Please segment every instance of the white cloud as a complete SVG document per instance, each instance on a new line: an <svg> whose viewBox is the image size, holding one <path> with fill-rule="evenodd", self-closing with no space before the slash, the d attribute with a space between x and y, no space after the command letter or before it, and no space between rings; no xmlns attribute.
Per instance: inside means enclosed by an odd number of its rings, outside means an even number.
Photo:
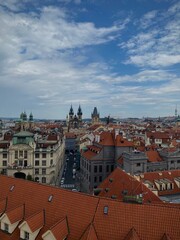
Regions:
<svg viewBox="0 0 180 240"><path fill-rule="evenodd" d="M152 11L147 13L140 19L136 21L136 25L138 25L139 30L137 34L131 37L127 42L123 42L119 44L120 48L127 50L128 58L124 63L129 64L134 64L138 66L158 68L171 66L180 63L180 16L179 12L180 4L178 3L173 5L165 12L156 11Z"/></svg>

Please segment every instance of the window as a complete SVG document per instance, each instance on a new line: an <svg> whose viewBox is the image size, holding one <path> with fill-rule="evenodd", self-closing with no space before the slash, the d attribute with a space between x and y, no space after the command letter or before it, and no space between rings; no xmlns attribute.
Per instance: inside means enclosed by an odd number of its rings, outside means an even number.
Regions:
<svg viewBox="0 0 180 240"><path fill-rule="evenodd" d="M35 166L39 166L39 160L35 160Z"/></svg>
<svg viewBox="0 0 180 240"><path fill-rule="evenodd" d="M53 159L50 160L50 165L53 165Z"/></svg>
<svg viewBox="0 0 180 240"><path fill-rule="evenodd" d="M42 160L42 166L46 166L46 160Z"/></svg>
<svg viewBox="0 0 180 240"><path fill-rule="evenodd" d="M39 169L35 168L35 174L39 174Z"/></svg>
<svg viewBox="0 0 180 240"><path fill-rule="evenodd" d="M42 183L46 183L46 178L44 177L42 177Z"/></svg>
<svg viewBox="0 0 180 240"><path fill-rule="evenodd" d="M102 182L102 176L99 176L99 182Z"/></svg>
<svg viewBox="0 0 180 240"><path fill-rule="evenodd" d="M18 151L15 151L15 159L18 159Z"/></svg>
<svg viewBox="0 0 180 240"><path fill-rule="evenodd" d="M3 166L7 166L7 161L4 160L3 162Z"/></svg>
<svg viewBox="0 0 180 240"><path fill-rule="evenodd" d="M39 158L39 153L35 153L35 158Z"/></svg>
<svg viewBox="0 0 180 240"><path fill-rule="evenodd" d="M171 164L175 163L173 162L175 161L171 161Z"/></svg>
<svg viewBox="0 0 180 240"><path fill-rule="evenodd" d="M109 165L107 165L106 168L106 172L109 172Z"/></svg>
<svg viewBox="0 0 180 240"><path fill-rule="evenodd" d="M4 223L4 231L9 232L9 225L6 223Z"/></svg>
<svg viewBox="0 0 180 240"><path fill-rule="evenodd" d="M19 166L23 166L23 160L19 160Z"/></svg>
<svg viewBox="0 0 180 240"><path fill-rule="evenodd" d="M35 182L39 182L39 177L35 177Z"/></svg>
<svg viewBox="0 0 180 240"><path fill-rule="evenodd" d="M50 155L50 157L53 157L53 152L51 152Z"/></svg>
<svg viewBox="0 0 180 240"><path fill-rule="evenodd" d="M111 173L114 169L114 165L111 165Z"/></svg>
<svg viewBox="0 0 180 240"><path fill-rule="evenodd" d="M137 167L142 165L139 163L136 164Z"/></svg>
<svg viewBox="0 0 180 240"><path fill-rule="evenodd" d="M24 238L25 240L29 240L29 233L25 231L24 234Z"/></svg>
<svg viewBox="0 0 180 240"><path fill-rule="evenodd" d="M24 158L27 159L27 151L24 151Z"/></svg>
<svg viewBox="0 0 180 240"><path fill-rule="evenodd" d="M23 151L19 151L19 157L23 157Z"/></svg>
<svg viewBox="0 0 180 240"><path fill-rule="evenodd" d="M97 166L94 166L94 171L96 174L97 170Z"/></svg>
<svg viewBox="0 0 180 240"><path fill-rule="evenodd" d="M94 180L94 182L97 182L97 177L95 175Z"/></svg>
<svg viewBox="0 0 180 240"><path fill-rule="evenodd" d="M7 158L7 153L3 153L3 158Z"/></svg>
<svg viewBox="0 0 180 240"><path fill-rule="evenodd" d="M46 174L46 168L44 169L42 169L42 174Z"/></svg>
<svg viewBox="0 0 180 240"><path fill-rule="evenodd" d="M177 163L180 163L180 160L177 160Z"/></svg>
<svg viewBox="0 0 180 240"><path fill-rule="evenodd" d="M1 171L3 175L7 175L7 169L2 169L2 171Z"/></svg>
<svg viewBox="0 0 180 240"><path fill-rule="evenodd" d="M42 153L42 158L46 158L46 153Z"/></svg>
<svg viewBox="0 0 180 240"><path fill-rule="evenodd" d="M27 167L27 160L24 160L24 167Z"/></svg>
<svg viewBox="0 0 180 240"><path fill-rule="evenodd" d="M102 165L99 165L99 172L102 172Z"/></svg>

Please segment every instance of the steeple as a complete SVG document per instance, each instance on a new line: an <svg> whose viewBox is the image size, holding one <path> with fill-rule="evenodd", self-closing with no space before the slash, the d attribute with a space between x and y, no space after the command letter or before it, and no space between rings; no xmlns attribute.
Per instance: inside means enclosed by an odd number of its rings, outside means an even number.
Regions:
<svg viewBox="0 0 180 240"><path fill-rule="evenodd" d="M175 113L175 118L177 118L177 106L176 104Z"/></svg>
<svg viewBox="0 0 180 240"><path fill-rule="evenodd" d="M74 110L73 112L72 104L69 112L69 115L74 115Z"/></svg>
<svg viewBox="0 0 180 240"><path fill-rule="evenodd" d="M96 124L100 122L99 116L100 118L98 111L97 112L97 107L94 107L93 113L91 115L92 120L92 124Z"/></svg>
<svg viewBox="0 0 180 240"><path fill-rule="evenodd" d="M79 121L82 121L82 112L80 104L78 108L77 114Z"/></svg>
<svg viewBox="0 0 180 240"><path fill-rule="evenodd" d="M80 104L78 110L77 114L78 116L83 114L82 113L82 112Z"/></svg>
<svg viewBox="0 0 180 240"><path fill-rule="evenodd" d="M29 116L29 121L32 122L33 120L33 116L32 111Z"/></svg>

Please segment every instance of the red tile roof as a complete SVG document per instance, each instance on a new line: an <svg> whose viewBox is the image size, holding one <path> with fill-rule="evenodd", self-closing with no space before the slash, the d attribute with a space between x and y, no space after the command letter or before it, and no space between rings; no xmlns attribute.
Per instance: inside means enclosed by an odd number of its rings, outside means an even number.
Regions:
<svg viewBox="0 0 180 240"><path fill-rule="evenodd" d="M42 228L45 222L45 220L44 211L41 210L40 212L36 213L32 216L31 216L27 219L25 219L26 222L30 228L32 232L34 232L39 229Z"/></svg>
<svg viewBox="0 0 180 240"><path fill-rule="evenodd" d="M93 224L90 224L83 235L80 239L81 240L98 240L98 238Z"/></svg>
<svg viewBox="0 0 180 240"><path fill-rule="evenodd" d="M5 211L6 203L7 203L7 199L6 198L0 201L0 215Z"/></svg>
<svg viewBox="0 0 180 240"><path fill-rule="evenodd" d="M123 239L126 240L141 240L136 231L134 228L134 226L129 232L125 238Z"/></svg>
<svg viewBox="0 0 180 240"><path fill-rule="evenodd" d="M149 181L154 184L154 186L155 189L158 190L157 186L153 183L155 182L155 180L167 179L174 183L174 189L164 190L158 192L159 196L167 195L171 194L175 194L180 193L180 190L175 182L175 178L180 178L180 170L170 170L168 171L154 172L150 172L144 173L141 175L140 176L142 182Z"/></svg>
<svg viewBox="0 0 180 240"><path fill-rule="evenodd" d="M64 218L62 219L52 227L50 229L56 239L57 240L61 240L66 238L64 237L67 237L69 230L68 232L68 227L67 218Z"/></svg>
<svg viewBox="0 0 180 240"><path fill-rule="evenodd" d="M148 158L148 161L151 162L158 162L162 161L162 158L156 150L149 150L145 152Z"/></svg>
<svg viewBox="0 0 180 240"><path fill-rule="evenodd" d="M114 141L113 134L110 132L102 132L100 136L100 140L99 144L105 146L114 146Z"/></svg>
<svg viewBox="0 0 180 240"><path fill-rule="evenodd" d="M126 147L133 147L134 146L133 142L129 141L121 136L119 135L117 135L115 141L115 146Z"/></svg>
<svg viewBox="0 0 180 240"><path fill-rule="evenodd" d="M42 222L43 209L45 209L45 224L42 228L37 237L36 240L42 240L42 235L49 230L62 219L67 217L69 231L68 240L80 239L91 224L95 227L88 230L92 237L94 229L99 240L107 240L111 239L116 240L124 240L132 228L133 226L141 240L161 240L164 233L168 234L172 240L179 240L180 232L179 224L180 214L180 207L176 207L159 204L134 204L124 203L117 200L107 199L70 191L25 180L12 178L0 175L0 196L4 199L8 196L7 208L7 212L11 209L15 209L15 207L25 204L25 218L33 229L37 229L37 223L32 223L28 222L35 216L33 221L38 221L38 219ZM20 231L18 227L12 234L8 234L0 230L0 239L7 240L18 240ZM15 186L12 192L9 190L12 185ZM51 194L54 197L49 201L48 201ZM103 212L106 205L107 211Z"/></svg>
<svg viewBox="0 0 180 240"><path fill-rule="evenodd" d="M135 179L133 176L129 175L125 172L119 168L117 168L97 187L103 190L99 193L99 196L107 197L111 198L112 196L116 196L116 198L122 201L124 197L123 193L124 193L125 190L129 196L136 196L142 194L143 198L143 203L147 203L152 202L156 203L158 202L162 202L154 193L143 184Z"/></svg>
<svg viewBox="0 0 180 240"><path fill-rule="evenodd" d="M6 214L9 219L11 223L12 224L22 220L24 215L24 207L26 206L22 205L18 207L15 207L17 208L11 210L7 212L6 213Z"/></svg>

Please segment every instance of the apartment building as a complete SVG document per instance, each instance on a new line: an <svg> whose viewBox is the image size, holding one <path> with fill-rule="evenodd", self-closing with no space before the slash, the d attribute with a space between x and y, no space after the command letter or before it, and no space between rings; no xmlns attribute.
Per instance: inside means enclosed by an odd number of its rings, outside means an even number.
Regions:
<svg viewBox="0 0 180 240"><path fill-rule="evenodd" d="M65 146L63 137L60 134L53 132L47 135L40 137L36 134L26 131L21 131L14 134L10 131L5 134L4 139L0 143L0 169L1 173L10 176L27 179L32 179L38 182L50 184L56 184L56 182L59 172L63 166L64 152Z"/></svg>

